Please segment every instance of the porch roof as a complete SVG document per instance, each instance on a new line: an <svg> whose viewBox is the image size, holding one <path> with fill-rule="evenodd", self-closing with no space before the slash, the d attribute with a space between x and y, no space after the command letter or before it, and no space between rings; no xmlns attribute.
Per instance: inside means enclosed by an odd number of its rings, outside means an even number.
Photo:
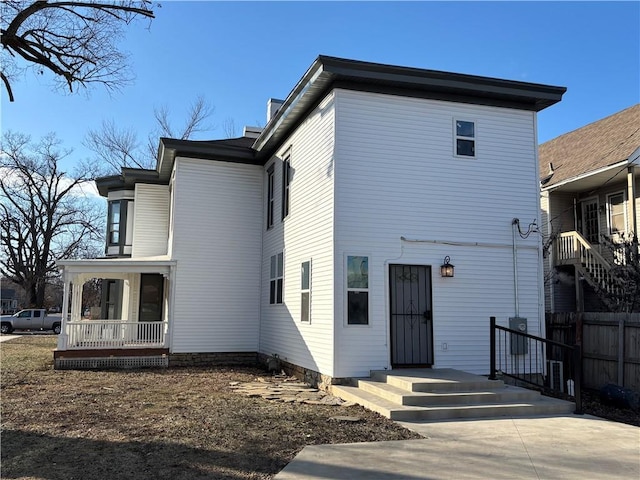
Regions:
<svg viewBox="0 0 640 480"><path fill-rule="evenodd" d="M72 274L91 274L97 277L107 277L120 274L137 273L155 273L168 274L171 268L177 264L177 261L171 259L167 256L157 256L153 257L125 258L107 258L72 260L59 260L56 262L61 271Z"/></svg>
<svg viewBox="0 0 640 480"><path fill-rule="evenodd" d="M541 182L543 190L553 190L561 188L567 191L580 191L589 190L618 180L617 175L626 175L626 166L633 164L638 165L640 154L640 103L626 109L544 143L539 148L539 159Z"/></svg>

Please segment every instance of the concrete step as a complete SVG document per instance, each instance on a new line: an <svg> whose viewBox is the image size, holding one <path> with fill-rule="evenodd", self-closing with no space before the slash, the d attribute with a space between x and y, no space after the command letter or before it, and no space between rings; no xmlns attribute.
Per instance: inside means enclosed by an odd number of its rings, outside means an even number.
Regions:
<svg viewBox="0 0 640 480"><path fill-rule="evenodd" d="M501 380L489 380L488 378L453 369L400 369L391 371L371 371L371 380L389 384L408 391L413 392L458 391L458 392L480 390L495 390L505 385Z"/></svg>
<svg viewBox="0 0 640 480"><path fill-rule="evenodd" d="M433 420L480 418L511 416L530 416L553 415L572 413L575 408L573 403L548 397L540 396L536 400L521 402L489 403L420 406L399 404L357 387L336 385L331 387L332 394L348 401L352 401L393 420L404 421Z"/></svg>
<svg viewBox="0 0 640 480"><path fill-rule="evenodd" d="M400 405L425 406L450 405L466 405L484 403L489 403L493 404L500 403L531 402L536 400L541 396L538 392L519 387L503 385L499 388L491 390L443 391L420 392L408 391L390 384L367 380L357 380L357 386L364 391L372 393L380 397Z"/></svg>

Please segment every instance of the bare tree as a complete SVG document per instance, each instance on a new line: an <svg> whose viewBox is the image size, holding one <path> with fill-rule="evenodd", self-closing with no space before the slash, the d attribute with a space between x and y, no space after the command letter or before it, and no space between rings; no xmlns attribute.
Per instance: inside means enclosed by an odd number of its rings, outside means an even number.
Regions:
<svg viewBox="0 0 640 480"><path fill-rule="evenodd" d="M0 75L10 100L14 100L11 84L28 68L33 68L39 73L50 72L55 75L57 87L63 86L72 92L76 85L86 87L90 84L102 84L109 90L116 90L129 82L132 77L127 64L127 55L118 49L116 43L123 35L123 27L138 18L154 18L150 0L93 1L3 0L1 8L0 33L3 50L0 66Z"/></svg>
<svg viewBox="0 0 640 480"><path fill-rule="evenodd" d="M640 310L640 252L637 236L632 233L627 235L621 233L619 240L614 242L607 236L601 235L601 244L604 255L614 260L610 272L614 284L608 288L598 287L594 289L601 296L613 311L622 312L636 312Z"/></svg>
<svg viewBox="0 0 640 480"><path fill-rule="evenodd" d="M0 154L0 273L24 288L29 306L42 307L45 302L45 288L48 281L58 275L55 259L84 258L94 252L95 242L100 242L103 232L101 227L104 217L104 207L87 195L87 188L94 177L95 168L88 164L80 164L71 175L61 169L62 160L72 152L60 148L61 143L52 133L37 143L32 143L30 137L19 133L8 132L3 135Z"/></svg>
<svg viewBox="0 0 640 480"><path fill-rule="evenodd" d="M233 138L238 136L235 121L232 117L228 117L224 120L223 124L223 128L226 138Z"/></svg>
<svg viewBox="0 0 640 480"><path fill-rule="evenodd" d="M181 129L175 130L171 123L169 109L165 106L154 109L155 129L148 135L146 144L142 147L135 128L117 127L114 121L103 121L100 129L89 130L83 143L86 147L96 153L98 160L107 164L111 170L119 171L123 167L151 169L155 167L158 144L158 138L162 136L186 140L196 133L212 130L213 126L208 122L215 109L206 100L203 96L198 96L189 107L186 119Z"/></svg>

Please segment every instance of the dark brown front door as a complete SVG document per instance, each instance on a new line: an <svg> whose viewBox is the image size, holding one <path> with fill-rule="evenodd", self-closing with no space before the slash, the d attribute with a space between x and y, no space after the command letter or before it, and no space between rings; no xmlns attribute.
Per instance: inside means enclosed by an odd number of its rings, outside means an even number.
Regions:
<svg viewBox="0 0 640 480"><path fill-rule="evenodd" d="M389 265L390 280L391 334L391 362L393 367L403 367L431 366L433 362L431 279L431 266L404 265Z"/></svg>
<svg viewBox="0 0 640 480"><path fill-rule="evenodd" d="M139 321L143 322L154 321L162 321L163 313L164 285L164 277L159 274L141 274L140 289L140 298Z"/></svg>

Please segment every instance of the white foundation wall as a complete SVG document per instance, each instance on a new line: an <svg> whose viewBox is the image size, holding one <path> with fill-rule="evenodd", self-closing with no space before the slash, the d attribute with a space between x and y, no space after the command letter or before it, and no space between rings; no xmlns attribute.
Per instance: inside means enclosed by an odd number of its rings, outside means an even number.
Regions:
<svg viewBox="0 0 640 480"><path fill-rule="evenodd" d="M274 169L274 223L272 228L266 230L266 211L261 222L264 233L262 269L261 320L260 333L260 352L269 355L277 354L280 358L300 366L328 375L333 375L333 290L333 191L334 179L333 162L334 116L333 95L329 94L283 144L274 157L265 165L263 181L263 205L267 204L267 171L272 165ZM284 251L284 274L283 305L273 305L269 303L270 281L270 258ZM301 263L311 260L311 322L301 322ZM290 151L292 174L290 188L290 213L285 220L281 221L282 195L282 159Z"/></svg>
<svg viewBox="0 0 640 480"><path fill-rule="evenodd" d="M515 315L512 220L520 218L523 231L534 219L540 226L540 210L536 152L535 113L501 108L342 90L336 90L335 217L335 295L336 377L369 375L371 369L390 368L390 345L388 264L431 265L432 276L434 368L450 367L481 374L489 371L489 316L497 316L498 324L508 326L508 318ZM535 232L526 239L517 236L518 315L528 318L528 332L535 334L542 333L543 306L541 240ZM349 255L369 256L369 326L346 326L345 258ZM475 121L476 158L454 157L454 119ZM445 256L450 256L455 268L455 278L441 278L439 270ZM401 241L402 236L418 242Z"/></svg>
<svg viewBox="0 0 640 480"><path fill-rule="evenodd" d="M262 189L262 167L258 166L178 157L175 162L173 229L172 259L177 261L170 322L171 328L171 351L177 353L230 352L256 352L258 347L260 300Z"/></svg>

